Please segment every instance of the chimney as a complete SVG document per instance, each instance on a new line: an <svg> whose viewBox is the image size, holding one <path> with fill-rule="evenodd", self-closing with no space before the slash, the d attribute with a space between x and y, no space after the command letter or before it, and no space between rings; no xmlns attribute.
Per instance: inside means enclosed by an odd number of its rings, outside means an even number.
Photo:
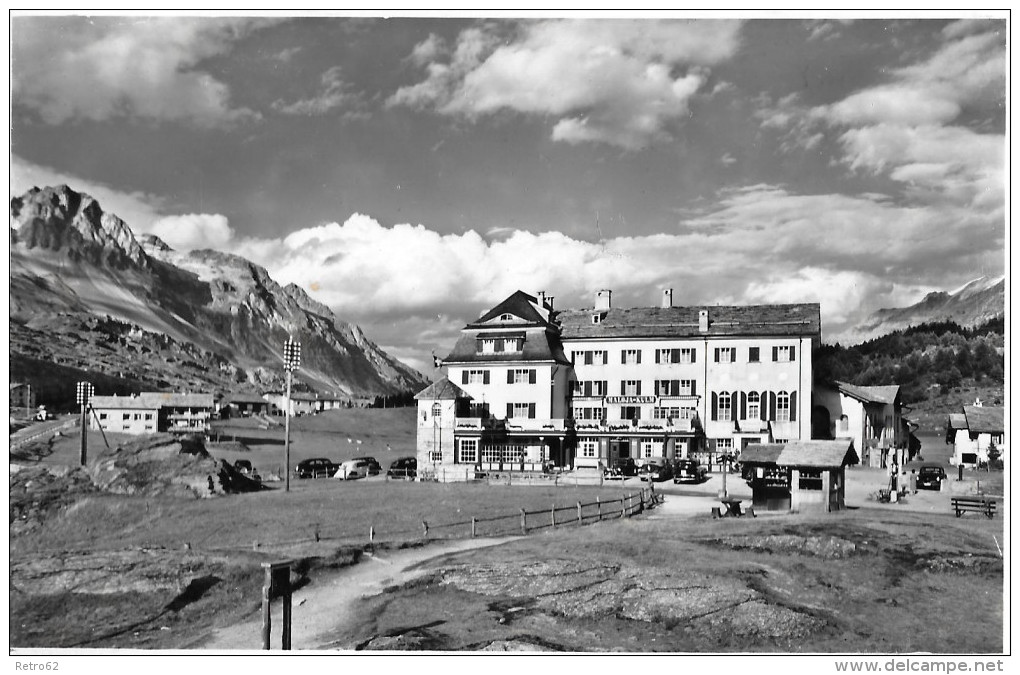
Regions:
<svg viewBox="0 0 1020 675"><path fill-rule="evenodd" d="M545 291L538 291L536 294L538 303L540 307L546 307L546 296Z"/></svg>
<svg viewBox="0 0 1020 675"><path fill-rule="evenodd" d="M663 289L662 308L672 308L672 289L670 288L668 289Z"/></svg>
<svg viewBox="0 0 1020 675"><path fill-rule="evenodd" d="M598 311L608 311L611 307L611 290L607 290L600 290L596 293L594 310Z"/></svg>
<svg viewBox="0 0 1020 675"><path fill-rule="evenodd" d="M554 297L552 296L546 296L545 301L546 299L546 306L551 312L554 308Z"/></svg>
<svg viewBox="0 0 1020 675"><path fill-rule="evenodd" d="M708 333L709 323L709 313L707 309L699 310L699 332L704 333Z"/></svg>

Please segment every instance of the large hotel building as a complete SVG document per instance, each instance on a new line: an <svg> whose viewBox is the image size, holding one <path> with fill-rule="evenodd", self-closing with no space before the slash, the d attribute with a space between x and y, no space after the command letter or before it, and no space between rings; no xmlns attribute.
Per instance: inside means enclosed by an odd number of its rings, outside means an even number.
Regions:
<svg viewBox="0 0 1020 675"><path fill-rule="evenodd" d="M591 309L554 310L552 298L518 291L468 325L444 362L447 375L417 395L418 468L456 481L470 478L478 471L542 471L545 465L595 470L619 458L696 457L710 465L752 443L811 439L812 348L820 342L820 309L817 303L777 305L676 307L667 288L658 307L613 308L610 290L598 291Z"/></svg>

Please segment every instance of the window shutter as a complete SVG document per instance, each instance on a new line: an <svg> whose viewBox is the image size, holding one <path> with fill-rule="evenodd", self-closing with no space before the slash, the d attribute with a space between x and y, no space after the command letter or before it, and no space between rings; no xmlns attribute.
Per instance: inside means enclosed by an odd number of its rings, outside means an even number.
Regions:
<svg viewBox="0 0 1020 675"><path fill-rule="evenodd" d="M483 371L483 384L490 384L490 373L488 370L484 370L486 371Z"/></svg>
<svg viewBox="0 0 1020 675"><path fill-rule="evenodd" d="M636 363L639 364L641 363L642 351L638 350L640 351L637 351L637 359Z"/></svg>
<svg viewBox="0 0 1020 675"><path fill-rule="evenodd" d="M626 364L626 350L622 350L624 351L621 351L621 364Z"/></svg>
<svg viewBox="0 0 1020 675"><path fill-rule="evenodd" d="M584 354L584 361L585 365L593 365L593 352L587 350Z"/></svg>
<svg viewBox="0 0 1020 675"><path fill-rule="evenodd" d="M740 392L740 420L746 419L747 395L745 392Z"/></svg>
<svg viewBox="0 0 1020 675"><path fill-rule="evenodd" d="M462 371L462 384L468 384L468 371L466 371L468 370Z"/></svg>
<svg viewBox="0 0 1020 675"><path fill-rule="evenodd" d="M537 371L533 369L529 371L529 383L534 385L537 381Z"/></svg>
<svg viewBox="0 0 1020 675"><path fill-rule="evenodd" d="M680 363L680 349L671 349L670 351L671 363Z"/></svg>
<svg viewBox="0 0 1020 675"><path fill-rule="evenodd" d="M691 363L695 363L696 361L696 354L697 354L696 350L692 349L691 352Z"/></svg>
<svg viewBox="0 0 1020 675"><path fill-rule="evenodd" d="M639 379L639 381L637 381L636 395L639 396L641 395L641 387L642 383Z"/></svg>
<svg viewBox="0 0 1020 675"><path fill-rule="evenodd" d="M494 352L504 352L504 339L495 339L494 342Z"/></svg>
<svg viewBox="0 0 1020 675"><path fill-rule="evenodd" d="M795 391L790 393L790 421L792 422L796 421L797 399L797 392Z"/></svg>
<svg viewBox="0 0 1020 675"><path fill-rule="evenodd" d="M715 347L714 352L714 360L717 364L720 360L720 349Z"/></svg>
<svg viewBox="0 0 1020 675"><path fill-rule="evenodd" d="M769 392L769 420L776 420L776 396L774 392Z"/></svg>
<svg viewBox="0 0 1020 675"><path fill-rule="evenodd" d="M717 408L718 402L718 398L717 394L713 392L711 396L711 421L717 421L718 417L718 412Z"/></svg>
<svg viewBox="0 0 1020 675"><path fill-rule="evenodd" d="M621 395L626 395L626 381L621 381L620 394Z"/></svg>
<svg viewBox="0 0 1020 675"><path fill-rule="evenodd" d="M514 373L513 369L509 369L507 372L507 384L513 384L514 382Z"/></svg>
<svg viewBox="0 0 1020 675"><path fill-rule="evenodd" d="M692 380L691 384L690 395L694 396L697 395L696 388L696 381Z"/></svg>
<svg viewBox="0 0 1020 675"><path fill-rule="evenodd" d="M533 420L536 416L536 403L528 403L528 417Z"/></svg>
<svg viewBox="0 0 1020 675"><path fill-rule="evenodd" d="M508 419L512 418L513 414L513 404L511 403L507 403L506 406L506 418Z"/></svg>
<svg viewBox="0 0 1020 675"><path fill-rule="evenodd" d="M778 347L773 345L772 350L772 359L773 363L778 361Z"/></svg>
<svg viewBox="0 0 1020 675"><path fill-rule="evenodd" d="M796 349L793 345L790 348L790 360L795 362L796 358Z"/></svg>
<svg viewBox="0 0 1020 675"><path fill-rule="evenodd" d="M675 380L671 382L671 395L676 396L680 395L680 380Z"/></svg>
<svg viewBox="0 0 1020 675"><path fill-rule="evenodd" d="M763 421L767 421L768 392L765 391L760 392L759 405L760 419Z"/></svg>

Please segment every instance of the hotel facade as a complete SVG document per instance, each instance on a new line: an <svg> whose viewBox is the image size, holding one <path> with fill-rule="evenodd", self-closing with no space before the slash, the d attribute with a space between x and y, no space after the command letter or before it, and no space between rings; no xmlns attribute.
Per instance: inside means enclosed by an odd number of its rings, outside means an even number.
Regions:
<svg viewBox="0 0 1020 675"><path fill-rule="evenodd" d="M542 471L546 465L596 471L621 458L697 458L711 465L751 444L811 439L812 383L811 349L821 340L819 304L689 307L673 307L671 290L666 289L659 307L613 308L611 290L598 291L592 308L555 311L552 297L518 291L468 325L444 362L447 376L418 394L418 469L448 480L470 479L475 472Z"/></svg>

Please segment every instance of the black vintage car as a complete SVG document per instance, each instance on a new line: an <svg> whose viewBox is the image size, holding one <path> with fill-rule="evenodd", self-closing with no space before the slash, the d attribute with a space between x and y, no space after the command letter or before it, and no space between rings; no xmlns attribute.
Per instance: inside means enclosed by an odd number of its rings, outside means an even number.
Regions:
<svg viewBox="0 0 1020 675"><path fill-rule="evenodd" d="M416 477L417 459L413 457L398 458L391 463L387 472L387 476L401 478L412 478Z"/></svg>
<svg viewBox="0 0 1020 675"><path fill-rule="evenodd" d="M944 470L941 466L931 465L922 465L918 471L916 482L916 487L918 490L922 489L941 490L942 483L946 478L946 474Z"/></svg>
<svg viewBox="0 0 1020 675"><path fill-rule="evenodd" d="M689 459L680 459L675 462L673 479L675 484L684 483L700 483L707 479L707 468L695 460Z"/></svg>
<svg viewBox="0 0 1020 675"><path fill-rule="evenodd" d="M340 466L326 458L314 458L301 461L295 468L296 475L300 478L332 477Z"/></svg>
<svg viewBox="0 0 1020 675"><path fill-rule="evenodd" d="M368 475L377 475L382 472L381 466L375 458L366 456L367 457L356 457L351 459L352 462L367 462L369 466L368 471Z"/></svg>
<svg viewBox="0 0 1020 675"><path fill-rule="evenodd" d="M664 458L659 458L655 459L648 459L640 468L639 473L641 480L664 481L673 477L672 463L668 460Z"/></svg>
<svg viewBox="0 0 1020 675"><path fill-rule="evenodd" d="M633 458L619 458L613 462L611 466L604 470L605 476L609 478L620 478L628 476L636 476L638 472L638 468Z"/></svg>

